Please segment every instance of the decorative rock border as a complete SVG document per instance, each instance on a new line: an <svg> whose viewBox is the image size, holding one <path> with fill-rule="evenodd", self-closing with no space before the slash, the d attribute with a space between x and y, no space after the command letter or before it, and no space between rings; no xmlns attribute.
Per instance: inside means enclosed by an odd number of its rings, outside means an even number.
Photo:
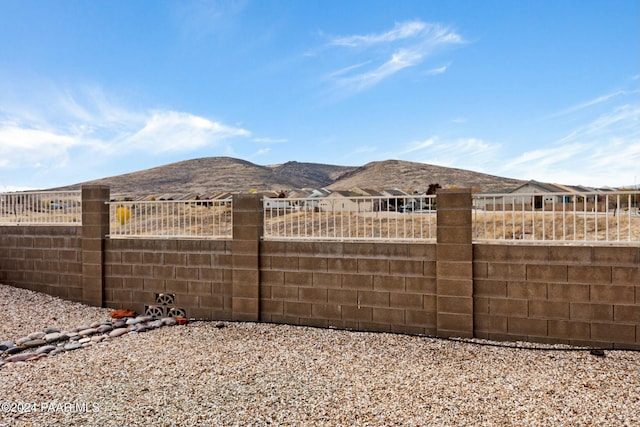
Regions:
<svg viewBox="0 0 640 427"><path fill-rule="evenodd" d="M156 318L148 315L140 315L135 317L126 317L119 319L110 319L103 322L98 322L87 325L83 325L67 331L62 331L56 328L47 327L41 332L35 332L14 341L0 341L0 368L13 363L30 362L62 352L98 345L108 345L112 340L121 336L140 333L166 326L172 326L186 323L186 319L171 317Z"/></svg>

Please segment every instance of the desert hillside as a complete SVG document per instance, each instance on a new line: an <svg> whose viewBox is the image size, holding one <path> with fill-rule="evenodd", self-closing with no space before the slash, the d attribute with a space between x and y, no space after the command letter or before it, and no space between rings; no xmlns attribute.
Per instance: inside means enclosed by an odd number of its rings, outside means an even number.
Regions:
<svg viewBox="0 0 640 427"><path fill-rule="evenodd" d="M191 193L206 195L224 192L247 192L251 189L262 191L276 191L307 188L321 188L325 187L336 190L359 188L377 189L398 188L408 191L425 191L430 184L438 183L443 187L471 187L477 190L488 191L517 187L522 181L465 170L404 161L390 160L370 163L360 167L354 166L341 166L291 161L280 165L261 166L244 160L226 157L208 157L178 162L135 172L70 185L62 188L67 189L77 188L86 184L103 184L111 186L111 194L136 197L174 193L178 194Z"/></svg>

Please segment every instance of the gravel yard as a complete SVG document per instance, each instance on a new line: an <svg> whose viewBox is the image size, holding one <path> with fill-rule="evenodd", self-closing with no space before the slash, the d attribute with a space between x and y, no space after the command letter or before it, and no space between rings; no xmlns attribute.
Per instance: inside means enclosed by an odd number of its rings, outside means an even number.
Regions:
<svg viewBox="0 0 640 427"><path fill-rule="evenodd" d="M482 425L491 426L554 425L584 425L629 426L640 425L640 352L607 351L605 357L557 346L555 350L517 349L466 343L422 337L379 333L367 333L256 323L192 322L184 326L172 326L115 338L106 345L96 345L29 362L8 363L0 368L0 426L90 426L329 425ZM107 319L111 310L68 302L42 294L0 285L0 341L15 340L50 326L64 330Z"/></svg>

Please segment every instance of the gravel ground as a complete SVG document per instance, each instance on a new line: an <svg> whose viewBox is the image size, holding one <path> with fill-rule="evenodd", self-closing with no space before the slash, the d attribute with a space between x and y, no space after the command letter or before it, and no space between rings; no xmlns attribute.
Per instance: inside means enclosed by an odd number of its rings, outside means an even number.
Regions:
<svg viewBox="0 0 640 427"><path fill-rule="evenodd" d="M256 323L192 322L184 326L174 326L116 338L110 344L66 352L31 362L12 363L0 368L0 426L90 426L329 425L499 425L581 425L640 426L640 352L607 351L605 358L559 346L554 350L517 349L482 345L490 342L467 343L421 337L378 333L367 333ZM18 338L50 326L66 329L107 319L111 310L84 306L28 291L0 285L0 341Z"/></svg>

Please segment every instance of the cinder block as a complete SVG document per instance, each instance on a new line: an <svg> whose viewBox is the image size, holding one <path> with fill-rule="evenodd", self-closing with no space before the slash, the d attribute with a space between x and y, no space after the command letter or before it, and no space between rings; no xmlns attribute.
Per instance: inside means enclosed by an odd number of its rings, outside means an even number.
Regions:
<svg viewBox="0 0 640 427"><path fill-rule="evenodd" d="M326 258L320 257L305 257L301 256L298 260L298 267L300 271L321 272L327 272L327 266L328 262Z"/></svg>
<svg viewBox="0 0 640 427"><path fill-rule="evenodd" d="M473 295L473 279L464 280L466 279L452 279L438 278L437 283L437 295L451 296L472 297Z"/></svg>
<svg viewBox="0 0 640 427"><path fill-rule="evenodd" d="M437 330L439 336L448 336L473 337L473 315L469 314L438 313L437 318Z"/></svg>
<svg viewBox="0 0 640 427"><path fill-rule="evenodd" d="M255 299L259 298L259 288L258 284L244 283L233 283L233 297L244 298L255 298Z"/></svg>
<svg viewBox="0 0 640 427"><path fill-rule="evenodd" d="M623 324L617 323L599 323L595 322L591 324L591 339L600 341L620 343L628 343L632 344L636 342L636 325Z"/></svg>
<svg viewBox="0 0 640 427"><path fill-rule="evenodd" d="M403 324L405 321L405 311L401 309L389 308L374 307L372 311L372 318L373 322L387 324L391 325L396 324Z"/></svg>
<svg viewBox="0 0 640 427"><path fill-rule="evenodd" d="M490 298L489 305L490 314L495 315L499 315L511 317L526 317L528 314L528 301L521 299L512 299Z"/></svg>
<svg viewBox="0 0 640 427"><path fill-rule="evenodd" d="M526 264L502 263L489 263L487 269L487 274L488 278L496 280L517 281L522 281L527 279L526 271Z"/></svg>
<svg viewBox="0 0 640 427"><path fill-rule="evenodd" d="M405 277L401 276L379 276L377 275L373 277L373 289L379 291L383 291L400 292L404 291Z"/></svg>
<svg viewBox="0 0 640 427"><path fill-rule="evenodd" d="M418 310L405 310L405 321L407 325L418 326L425 328L434 329L436 328L436 323L437 313L432 311Z"/></svg>
<svg viewBox="0 0 640 427"><path fill-rule="evenodd" d="M592 263L592 247L572 245L570 246L553 246L549 247L549 258L552 262L563 263L577 263L585 265L588 265Z"/></svg>
<svg viewBox="0 0 640 427"><path fill-rule="evenodd" d="M280 271L262 271L260 275L260 280L262 284L273 285L284 285L284 272Z"/></svg>
<svg viewBox="0 0 640 427"><path fill-rule="evenodd" d="M612 269L612 284L617 285L632 285L640 288L640 266L630 267L621 267L613 266Z"/></svg>
<svg viewBox="0 0 640 427"><path fill-rule="evenodd" d="M132 267L132 275L136 277L143 278L153 278L153 266L149 265L142 265L134 264Z"/></svg>
<svg viewBox="0 0 640 427"><path fill-rule="evenodd" d="M345 320L370 321L371 321L372 317L372 307L362 307L347 305L342 305L341 310L342 319Z"/></svg>
<svg viewBox="0 0 640 427"><path fill-rule="evenodd" d="M570 315L569 302L538 300L529 301L529 316L534 318L555 319L569 319Z"/></svg>
<svg viewBox="0 0 640 427"><path fill-rule="evenodd" d="M507 285L506 281L502 280L475 280L473 284L473 295L476 296L499 297L507 297Z"/></svg>
<svg viewBox="0 0 640 427"><path fill-rule="evenodd" d="M255 254L246 255L240 254L234 254L232 258L233 269L244 269L259 270L259 264L260 258ZM193 268L192 266L187 268Z"/></svg>
<svg viewBox="0 0 640 427"><path fill-rule="evenodd" d="M357 305L358 301L358 291L351 289L328 289L327 292L328 303L332 304L345 305Z"/></svg>
<svg viewBox="0 0 640 427"><path fill-rule="evenodd" d="M280 300L280 301L265 299L261 299L260 304L261 314L273 314L284 315L284 302Z"/></svg>
<svg viewBox="0 0 640 427"><path fill-rule="evenodd" d="M390 292L370 291L358 291L358 304L364 306L385 307L389 307L390 297Z"/></svg>
<svg viewBox="0 0 640 427"><path fill-rule="evenodd" d="M306 302L288 301L284 301L284 315L296 316L301 317L311 317L311 308L312 304Z"/></svg>
<svg viewBox="0 0 640 427"><path fill-rule="evenodd" d="M590 340L590 324L586 322L563 320L552 320L554 319L548 321L548 333L550 337L574 340Z"/></svg>
<svg viewBox="0 0 640 427"><path fill-rule="evenodd" d="M622 322L635 323L636 325L640 325L640 305L614 305L614 320L617 322Z"/></svg>
<svg viewBox="0 0 640 427"><path fill-rule="evenodd" d="M503 316L498 316L478 313L474 313L474 330L477 332L481 331L488 333L500 333L505 334L508 332L507 327L507 317Z"/></svg>
<svg viewBox="0 0 640 427"><path fill-rule="evenodd" d="M187 265L189 266L206 267L210 267L212 264L211 259L211 255L208 253L191 253L187 255ZM258 258L255 255L254 258ZM236 257L234 254L234 259ZM257 255L257 250L256 253Z"/></svg>
<svg viewBox="0 0 640 427"><path fill-rule="evenodd" d="M611 266L568 266L568 281L572 283L582 283L605 284L610 284L612 279Z"/></svg>
<svg viewBox="0 0 640 427"><path fill-rule="evenodd" d="M442 278L451 279L472 279L473 275L473 266L472 262L468 261L463 262L451 261L441 261L439 260L436 267L438 279Z"/></svg>
<svg viewBox="0 0 640 427"><path fill-rule="evenodd" d="M393 275L404 276L424 276L424 262L421 260L409 260L393 259L389 261L389 274Z"/></svg>
<svg viewBox="0 0 640 427"><path fill-rule="evenodd" d="M373 275L344 274L342 277L342 288L346 289L369 290L373 289Z"/></svg>
<svg viewBox="0 0 640 427"><path fill-rule="evenodd" d="M581 303L570 303L570 318L573 320L598 321L613 321L613 304Z"/></svg>
<svg viewBox="0 0 640 427"><path fill-rule="evenodd" d="M439 314L444 313L473 314L473 298L469 297L459 297L441 296L437 296L437 309Z"/></svg>
<svg viewBox="0 0 640 427"><path fill-rule="evenodd" d="M565 265L530 264L526 266L527 272L527 280L533 281L554 282L567 282L567 266Z"/></svg>
<svg viewBox="0 0 640 427"><path fill-rule="evenodd" d="M625 247L615 246L611 247L605 246L593 247L593 262L597 264L608 265L616 265L620 266L625 265L636 265L640 262L639 258L638 248L633 246Z"/></svg>
<svg viewBox="0 0 640 427"><path fill-rule="evenodd" d="M364 274L389 275L389 260L373 259L357 259L357 272Z"/></svg>
<svg viewBox="0 0 640 427"><path fill-rule="evenodd" d="M489 298L487 297L482 297L474 296L473 299L473 306L474 314L489 314Z"/></svg>
<svg viewBox="0 0 640 427"><path fill-rule="evenodd" d="M232 316L234 320L245 321L255 321L259 320L259 299L252 299L233 297L232 300Z"/></svg>
<svg viewBox="0 0 640 427"><path fill-rule="evenodd" d="M549 250L548 246L536 246L509 245L507 251L507 261L512 262L525 264L538 262L545 263L549 261Z"/></svg>
<svg viewBox="0 0 640 427"><path fill-rule="evenodd" d="M520 299L547 299L547 283L536 282L516 281L516 282L507 282L507 295L509 298Z"/></svg>
<svg viewBox="0 0 640 427"><path fill-rule="evenodd" d="M195 280L199 279L198 274L198 269L194 267L175 267L175 276L177 280ZM148 277L152 277L152 272L150 272ZM134 267L134 275L135 273L135 265ZM147 267L149 266L144 266Z"/></svg>
<svg viewBox="0 0 640 427"><path fill-rule="evenodd" d="M341 319L342 312L341 305L337 304L312 304L312 316L316 318L325 319Z"/></svg>
<svg viewBox="0 0 640 427"><path fill-rule="evenodd" d="M428 277L405 277L405 285L406 291L411 293L436 294L436 279Z"/></svg>
<svg viewBox="0 0 640 427"><path fill-rule="evenodd" d="M539 319L516 317L509 317L507 320L508 328L508 332L512 334L530 336L548 336L547 319Z"/></svg>
<svg viewBox="0 0 640 427"><path fill-rule="evenodd" d="M285 272L285 284L288 285L307 286L311 286L313 282L313 276L311 272Z"/></svg>
<svg viewBox="0 0 640 427"><path fill-rule="evenodd" d="M634 303L635 297L635 287L633 286L596 285L590 285L590 300L595 303L629 304Z"/></svg>
<svg viewBox="0 0 640 427"><path fill-rule="evenodd" d="M299 292L299 286L285 286L271 285L271 298L279 300L298 300Z"/></svg>
<svg viewBox="0 0 640 427"><path fill-rule="evenodd" d="M179 253L169 252L164 254L164 259L165 265L182 266L187 266L187 258L185 253ZM123 258L123 263L129 263L124 257Z"/></svg>
<svg viewBox="0 0 640 427"><path fill-rule="evenodd" d="M298 296L300 301L318 303L327 302L327 289L323 288L300 287L299 289Z"/></svg>
<svg viewBox="0 0 640 427"><path fill-rule="evenodd" d="M198 295L212 295L212 285L210 282L190 281L188 284L188 290L189 294Z"/></svg>
<svg viewBox="0 0 640 427"><path fill-rule="evenodd" d="M271 267L273 270L294 271L299 271L299 258L296 256L271 256Z"/></svg>
<svg viewBox="0 0 640 427"><path fill-rule="evenodd" d="M421 294L398 293L391 292L389 295L389 306L393 308L411 309L415 309L417 310L423 308L423 298Z"/></svg>
<svg viewBox="0 0 640 427"><path fill-rule="evenodd" d="M554 300L576 302L588 302L590 297L589 285L562 283L549 283L547 286L549 300Z"/></svg>
<svg viewBox="0 0 640 427"><path fill-rule="evenodd" d="M164 262L164 256L162 252L144 252L143 255L143 264L162 265Z"/></svg>
<svg viewBox="0 0 640 427"><path fill-rule="evenodd" d="M152 265L152 276L157 279L175 279L175 268L170 265Z"/></svg>
<svg viewBox="0 0 640 427"><path fill-rule="evenodd" d="M312 283L314 287L335 288L340 288L342 283L342 277L340 274L334 273L314 272L312 275Z"/></svg>

